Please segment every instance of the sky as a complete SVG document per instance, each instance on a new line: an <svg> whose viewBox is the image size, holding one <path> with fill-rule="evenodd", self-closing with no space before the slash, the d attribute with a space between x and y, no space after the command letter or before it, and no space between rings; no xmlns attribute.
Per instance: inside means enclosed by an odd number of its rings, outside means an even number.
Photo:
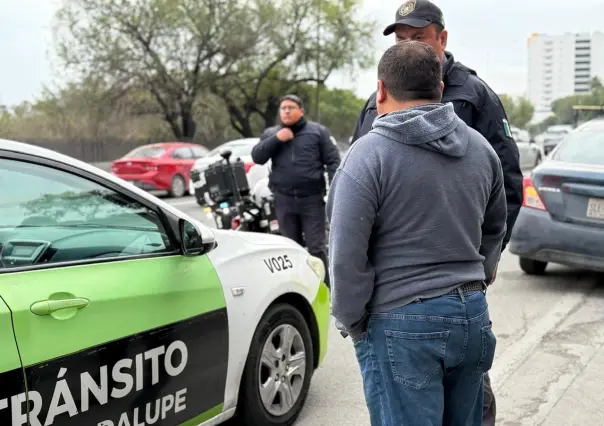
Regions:
<svg viewBox="0 0 604 426"><path fill-rule="evenodd" d="M448 50L452 52L457 60L474 69L496 92L522 96L526 89L526 41L531 33L557 34L567 32L589 32L604 29L604 0L433 0L442 9L449 34ZM52 61L52 18L60 0L0 0L0 51L2 59L0 67L0 104L13 105L25 100L35 100L44 85L51 85L62 78ZM376 58L394 42L394 36L384 37L380 31L393 21L396 10L405 1L397 0L363 0L363 8L357 12L362 16L380 22L375 44ZM340 72L328 80L329 87L350 88L363 98L368 97L375 88L376 72L374 68L353 76Z"/></svg>

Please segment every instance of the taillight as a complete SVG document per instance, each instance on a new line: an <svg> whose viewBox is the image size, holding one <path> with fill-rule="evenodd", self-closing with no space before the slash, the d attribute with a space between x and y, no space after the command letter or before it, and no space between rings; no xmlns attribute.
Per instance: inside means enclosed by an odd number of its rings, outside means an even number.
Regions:
<svg viewBox="0 0 604 426"><path fill-rule="evenodd" d="M253 162L245 162L244 165L245 169L245 173L249 173L247 172L256 164Z"/></svg>
<svg viewBox="0 0 604 426"><path fill-rule="evenodd" d="M522 206L535 209L546 211L546 208L539 195L536 189L530 176L525 176L523 179L523 201Z"/></svg>
<svg viewBox="0 0 604 426"><path fill-rule="evenodd" d="M241 224L241 220L240 216L235 216L232 220L231 225L231 229L236 230L237 230L240 228Z"/></svg>

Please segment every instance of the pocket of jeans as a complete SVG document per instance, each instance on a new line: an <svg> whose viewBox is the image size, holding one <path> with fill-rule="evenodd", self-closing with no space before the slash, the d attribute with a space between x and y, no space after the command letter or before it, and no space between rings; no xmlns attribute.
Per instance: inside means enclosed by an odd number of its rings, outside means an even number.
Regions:
<svg viewBox="0 0 604 426"><path fill-rule="evenodd" d="M442 370L441 366L445 355L447 341L449 336L449 331L425 333L414 333L386 330L385 333L388 355L394 380L403 385L416 389L422 389L428 386L432 378Z"/></svg>
<svg viewBox="0 0 604 426"><path fill-rule="evenodd" d="M481 331L482 349L481 357L477 369L478 373L484 374L490 370L492 366L494 358L496 347L497 339L495 335L492 330L492 322L489 321L488 325L482 327Z"/></svg>

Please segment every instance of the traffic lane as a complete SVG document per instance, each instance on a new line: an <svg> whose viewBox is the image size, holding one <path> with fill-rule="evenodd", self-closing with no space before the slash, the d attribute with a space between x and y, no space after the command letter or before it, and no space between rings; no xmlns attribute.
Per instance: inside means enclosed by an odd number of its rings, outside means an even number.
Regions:
<svg viewBox="0 0 604 426"><path fill-rule="evenodd" d="M599 385L598 377L604 379L604 372L598 373L598 365L604 365L604 287L596 284L602 276L550 264L544 276L527 276L519 270L517 257L506 252L500 262L497 279L487 293L494 330L498 338L495 362L490 373L497 397L498 425L537 424L541 423L567 425L604 424L604 414L599 407L604 406L604 393L595 390ZM333 325L330 330L328 353L325 364L316 372L304 411L296 425L313 426L320 424L355 426L370 425L363 395L361 378L350 339L343 339ZM214 226L213 222L191 196L178 199L167 199L169 203L209 226ZM583 407L580 411L560 408Z"/></svg>

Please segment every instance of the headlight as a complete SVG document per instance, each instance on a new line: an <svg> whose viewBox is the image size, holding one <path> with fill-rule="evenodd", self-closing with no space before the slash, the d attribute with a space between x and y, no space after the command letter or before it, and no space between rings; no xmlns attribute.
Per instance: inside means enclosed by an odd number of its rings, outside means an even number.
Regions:
<svg viewBox="0 0 604 426"><path fill-rule="evenodd" d="M322 260L318 258L313 256L309 256L307 259L307 263L320 280L320 281L324 282L325 276L325 266Z"/></svg>

